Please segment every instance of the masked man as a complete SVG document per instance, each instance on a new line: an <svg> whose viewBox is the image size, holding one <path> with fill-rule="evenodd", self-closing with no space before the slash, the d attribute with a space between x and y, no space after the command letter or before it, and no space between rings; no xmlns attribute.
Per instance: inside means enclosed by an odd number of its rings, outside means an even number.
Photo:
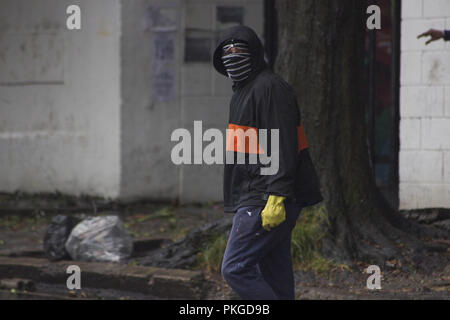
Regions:
<svg viewBox="0 0 450 320"><path fill-rule="evenodd" d="M301 123L300 114L294 93L290 85L277 75L270 71L265 62L263 48L261 42L253 30L244 26L238 26L226 30L214 53L213 61L215 69L233 81L233 93L230 104L229 123L227 134L226 160L224 175L224 200L225 212L235 213L233 223L222 264L222 275L234 291L243 299L294 299L294 280L290 250L291 234L302 207L313 205L322 200L317 175L308 152L308 143ZM262 174L271 164L261 160L260 155L270 156L279 166L271 172ZM261 129L266 129L270 139L265 144L260 133ZM257 146L252 148L250 141L253 132ZM258 157L256 163L249 160L255 153ZM237 161L238 156L245 158L245 163Z"/></svg>

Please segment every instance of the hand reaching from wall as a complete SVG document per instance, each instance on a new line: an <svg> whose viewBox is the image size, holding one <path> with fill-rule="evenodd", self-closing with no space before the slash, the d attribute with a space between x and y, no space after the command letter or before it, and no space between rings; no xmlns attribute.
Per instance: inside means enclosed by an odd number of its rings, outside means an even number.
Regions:
<svg viewBox="0 0 450 320"><path fill-rule="evenodd" d="M431 37L426 43L427 46L431 42L439 40L445 37L445 31L438 30L434 29L429 29L429 30L421 34L417 37L418 39L422 37L430 36Z"/></svg>

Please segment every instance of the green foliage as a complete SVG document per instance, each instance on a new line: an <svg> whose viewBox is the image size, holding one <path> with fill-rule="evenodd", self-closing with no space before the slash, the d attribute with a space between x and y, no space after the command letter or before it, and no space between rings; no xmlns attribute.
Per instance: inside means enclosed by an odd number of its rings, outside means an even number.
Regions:
<svg viewBox="0 0 450 320"><path fill-rule="evenodd" d="M175 226L172 233L171 238L171 240L175 242L180 240L184 238L189 232L189 229L185 227L181 227Z"/></svg>
<svg viewBox="0 0 450 320"><path fill-rule="evenodd" d="M8 229L16 231L20 229L34 230L37 225L47 225L50 221L50 217L46 216L42 217L38 215L22 215L13 214L11 215L0 216L0 229Z"/></svg>
<svg viewBox="0 0 450 320"><path fill-rule="evenodd" d="M201 268L206 268L207 271L220 273L223 257L227 243L227 237L224 235L218 235L209 243L203 251L199 252L197 259L197 266Z"/></svg>
<svg viewBox="0 0 450 320"><path fill-rule="evenodd" d="M133 260L129 262L128 265L129 266L133 266L131 267L135 266L139 266L139 261L135 260Z"/></svg>
<svg viewBox="0 0 450 320"><path fill-rule="evenodd" d="M328 214L324 205L319 205L306 208L304 208L292 233L291 251L294 268L307 271L310 270L318 274L324 275L337 269L345 269L349 270L348 266L336 263L323 257L321 253L323 237L326 237L329 225ZM220 272L223 257L228 239L223 235L218 235L212 239L205 249L198 254L197 267L206 269L212 272Z"/></svg>
<svg viewBox="0 0 450 320"><path fill-rule="evenodd" d="M135 216L132 221L131 224L137 224L145 222L149 220L160 219L175 219L174 208L170 206L166 206L161 208L155 212L148 214Z"/></svg>
<svg viewBox="0 0 450 320"><path fill-rule="evenodd" d="M169 219L171 218L175 218L174 211L174 207L170 206L165 206L149 216L148 217L147 219L167 218ZM145 221L144 219L143 221ZM141 220L140 222L142 222Z"/></svg>
<svg viewBox="0 0 450 320"><path fill-rule="evenodd" d="M310 261L314 259L316 254L321 248L321 240L325 237L326 233L325 228L328 224L328 218L324 206L316 206L308 208L303 208L296 225L292 233L291 250L294 262L295 263L301 263L305 261Z"/></svg>
<svg viewBox="0 0 450 320"><path fill-rule="evenodd" d="M309 207L303 209L295 227L292 232L291 251L294 268L304 270L311 270L319 274L323 274L327 273L337 266L335 263L322 257L321 250L322 239L327 235L327 231L329 224L328 215L325 206L321 204L321 205Z"/></svg>

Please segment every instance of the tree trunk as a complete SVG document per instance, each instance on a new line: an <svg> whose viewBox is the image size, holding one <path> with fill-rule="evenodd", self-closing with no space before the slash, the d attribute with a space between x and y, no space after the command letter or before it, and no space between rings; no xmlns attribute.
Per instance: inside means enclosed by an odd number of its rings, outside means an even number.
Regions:
<svg viewBox="0 0 450 320"><path fill-rule="evenodd" d="M364 70L363 66L365 37L366 7L365 1L357 0L277 0L279 51L276 64L276 71L284 77L293 87L296 93L304 127L309 141L311 157L319 173L322 191L325 199L323 203L330 221L328 236L323 243L323 254L337 261L351 264L356 260L377 264L382 267L386 260L398 259L409 264L421 264L426 247L420 237L442 235L439 231L420 226L405 219L397 212L391 209L387 202L376 187L369 158L364 117L364 99L362 95L364 82Z"/></svg>

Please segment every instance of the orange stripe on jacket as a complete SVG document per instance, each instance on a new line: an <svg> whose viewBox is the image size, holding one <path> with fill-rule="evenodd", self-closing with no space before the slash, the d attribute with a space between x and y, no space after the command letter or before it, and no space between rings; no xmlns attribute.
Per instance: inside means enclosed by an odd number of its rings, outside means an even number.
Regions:
<svg viewBox="0 0 450 320"><path fill-rule="evenodd" d="M227 136L226 151L231 151L244 153L257 154L264 154L264 151L259 144L258 137L258 129L253 127L237 125L233 124L229 124L227 131Z"/></svg>
<svg viewBox="0 0 450 320"><path fill-rule="evenodd" d="M235 152L264 154L264 151L259 144L258 137L258 129L254 127L244 126L232 124L229 124L227 132L227 136L226 151L233 151ZM308 148L309 146L304 129L305 128L301 125L297 127L298 152ZM254 143L251 143L253 139Z"/></svg>
<svg viewBox="0 0 450 320"><path fill-rule="evenodd" d="M297 125L297 129L298 147L298 152L299 152L309 147L308 143L304 129L302 125L298 126Z"/></svg>

